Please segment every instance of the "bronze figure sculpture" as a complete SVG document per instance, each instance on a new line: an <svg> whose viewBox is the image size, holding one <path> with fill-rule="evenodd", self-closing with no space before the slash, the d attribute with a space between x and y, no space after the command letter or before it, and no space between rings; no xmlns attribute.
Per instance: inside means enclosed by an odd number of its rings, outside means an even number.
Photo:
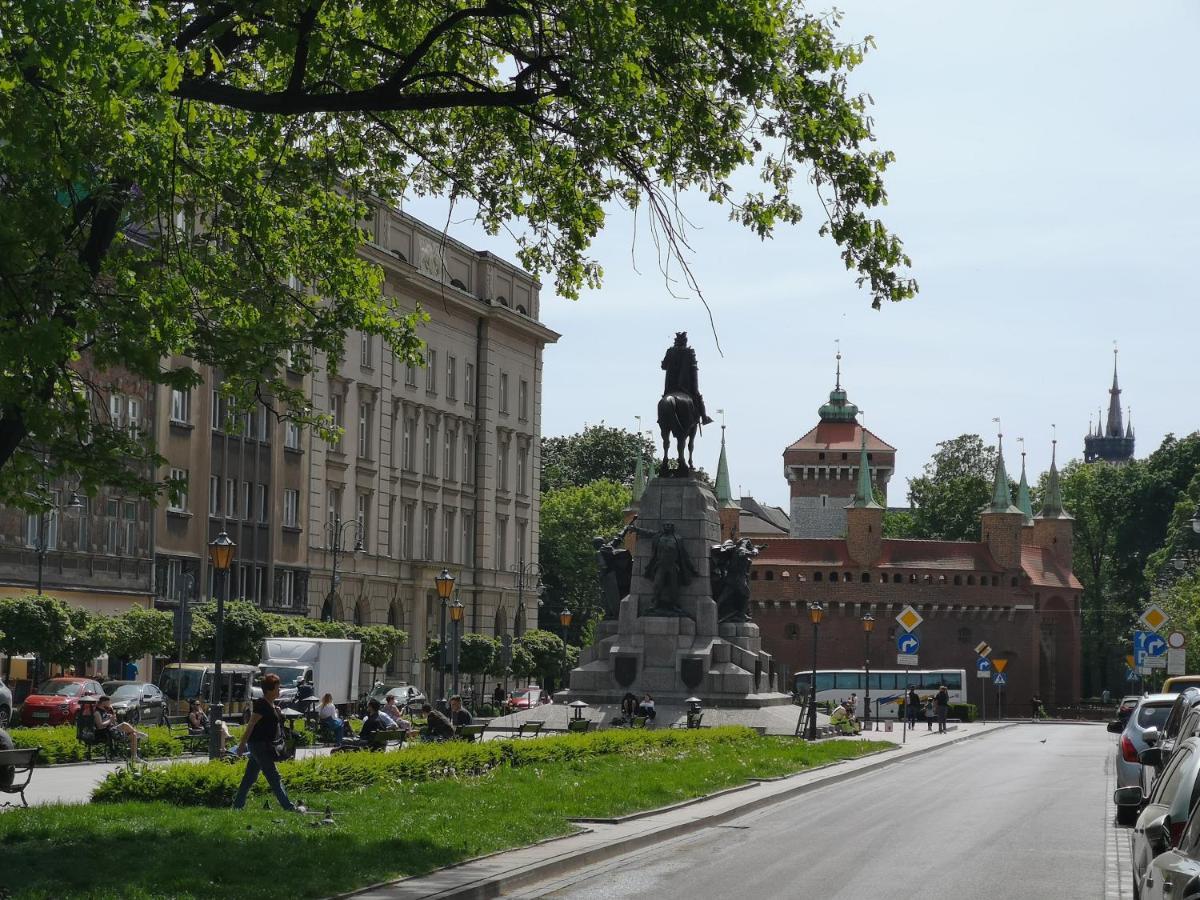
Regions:
<svg viewBox="0 0 1200 900"><path fill-rule="evenodd" d="M677 443L678 465L673 475L688 476L692 468L695 436L699 427L712 421L707 415L703 398L698 387L698 367L694 349L687 345L687 332L678 332L672 347L668 348L660 366L666 373L664 379L664 393L658 404L658 422L664 449L664 456L659 475L667 476L673 473L669 468L670 438L674 437ZM685 461L684 447L687 443L687 456Z"/></svg>

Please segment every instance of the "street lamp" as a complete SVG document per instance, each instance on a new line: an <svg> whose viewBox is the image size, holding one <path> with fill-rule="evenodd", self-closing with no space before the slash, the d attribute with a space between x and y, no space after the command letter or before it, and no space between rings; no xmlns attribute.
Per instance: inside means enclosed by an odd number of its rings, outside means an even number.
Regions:
<svg viewBox="0 0 1200 900"><path fill-rule="evenodd" d="M357 554L363 552L364 548L362 539L363 531L362 524L357 518L343 522L339 514L335 514L333 521L326 523L324 527L327 538L327 549L332 555L332 574L330 587L322 617L324 621L334 621L334 603L339 580L338 568L341 555L346 551L345 547L347 536L350 532L354 532L354 542L350 552Z"/></svg>
<svg viewBox="0 0 1200 900"><path fill-rule="evenodd" d="M447 603L453 593L455 577L444 567L442 571L434 580L440 603L439 659L438 663L439 677L438 699L445 701L445 671L447 659L446 644L446 625Z"/></svg>
<svg viewBox="0 0 1200 900"><path fill-rule="evenodd" d="M36 573L36 594L41 595L43 591L43 578L45 559L48 550L45 532L47 507L43 505L38 513L37 530L37 537L34 546L37 562ZM72 490L67 504L61 507L56 503L51 503L49 508L56 510L61 509L69 513L79 513L83 508L83 503L76 491ZM26 496L42 501L49 492L49 483L44 477L38 484L41 496L27 492Z"/></svg>
<svg viewBox="0 0 1200 900"><path fill-rule="evenodd" d="M455 695L459 694L460 687L459 676L459 655L461 632L461 624L463 620L465 608L456 595L454 600L449 607L449 611L453 626L453 649L452 653L453 669L453 690Z"/></svg>
<svg viewBox="0 0 1200 900"><path fill-rule="evenodd" d="M217 724L223 718L222 687L222 666L224 627L224 600L229 591L229 572L237 544L223 530L209 545L209 556L213 571L224 574L224 591L218 591L214 646L214 683L212 697L210 704L210 719L213 724L210 728L209 755L210 759L221 758L221 730Z"/></svg>
<svg viewBox="0 0 1200 900"><path fill-rule="evenodd" d="M1194 533L1200 534L1200 504L1198 504L1190 521L1190 523Z"/></svg>
<svg viewBox="0 0 1200 900"><path fill-rule="evenodd" d="M524 633L525 621L525 608L523 600L523 595L527 585L527 579L537 578L531 586L537 595L539 608L541 604L541 597L544 591L542 571L539 563L535 562L525 563L523 556L518 563L517 576L518 603L514 631L514 637L519 637Z"/></svg>
<svg viewBox="0 0 1200 900"><path fill-rule="evenodd" d="M864 722L864 730L871 730L870 719L871 708L870 703L870 641L875 622L873 615L868 612L861 619L864 633L865 645L864 653L865 675Z"/></svg>
<svg viewBox="0 0 1200 900"><path fill-rule="evenodd" d="M812 650L812 666L809 693L807 739L815 742L817 736L816 731L817 724L816 707L816 684L818 633L824 610L819 602L810 602L808 609L812 626L813 641Z"/></svg>
<svg viewBox="0 0 1200 900"><path fill-rule="evenodd" d="M568 608L564 607L559 617L562 628L562 636L564 648L563 659L563 690L569 689L569 675L568 662L567 639L568 630L573 620L573 614Z"/></svg>

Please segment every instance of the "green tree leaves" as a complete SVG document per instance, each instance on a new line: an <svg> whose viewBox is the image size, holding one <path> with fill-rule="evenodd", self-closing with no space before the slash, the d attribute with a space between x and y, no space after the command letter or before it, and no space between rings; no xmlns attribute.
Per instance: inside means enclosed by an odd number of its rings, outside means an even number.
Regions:
<svg viewBox="0 0 1200 900"><path fill-rule="evenodd" d="M909 480L909 498L914 507L911 514L911 523L892 522L893 527L905 526L910 532L906 536L934 539L976 541L980 539L980 511L990 500L997 457L995 446L985 446L979 435L965 434L953 439L938 443L934 456L925 466L921 476Z"/></svg>

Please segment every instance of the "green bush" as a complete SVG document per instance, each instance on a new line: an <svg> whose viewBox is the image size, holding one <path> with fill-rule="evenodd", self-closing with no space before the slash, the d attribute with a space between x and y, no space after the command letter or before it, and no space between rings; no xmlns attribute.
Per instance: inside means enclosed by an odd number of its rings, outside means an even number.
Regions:
<svg viewBox="0 0 1200 900"><path fill-rule="evenodd" d="M351 790L375 784L420 781L480 775L502 766L520 767L589 759L612 754L659 755L719 744L750 744L759 739L754 731L740 726L699 730L609 730L592 733L550 737L533 741L492 741L485 743L446 743L418 744L393 753L343 753L280 764L281 775L290 792L301 794ZM92 793L93 802L160 801L182 806L208 805L218 807L230 805L243 773L242 766L210 761L210 763L121 770L111 773ZM265 783L260 779L255 790L266 791Z"/></svg>
<svg viewBox="0 0 1200 900"><path fill-rule="evenodd" d="M952 703L949 708L948 717L952 719L957 719L963 722L970 722L975 721L977 714L977 708L975 704L967 703Z"/></svg>

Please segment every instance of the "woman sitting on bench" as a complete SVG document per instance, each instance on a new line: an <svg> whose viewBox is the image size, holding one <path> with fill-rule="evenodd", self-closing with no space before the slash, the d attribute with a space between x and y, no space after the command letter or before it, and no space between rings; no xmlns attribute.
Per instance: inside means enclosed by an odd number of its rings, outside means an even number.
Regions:
<svg viewBox="0 0 1200 900"><path fill-rule="evenodd" d="M138 740L148 738L147 734L138 731L127 722L118 722L110 697L102 696L98 701L93 713L94 729L97 739L106 741L112 746L114 735L119 733L128 739L130 747L130 763L140 762L137 751Z"/></svg>
<svg viewBox="0 0 1200 900"><path fill-rule="evenodd" d="M194 736L205 735L209 734L212 725L200 699L196 698L189 701L188 725L188 734ZM223 756L231 735L226 724L223 720L217 720L216 725L219 730L219 753Z"/></svg>

